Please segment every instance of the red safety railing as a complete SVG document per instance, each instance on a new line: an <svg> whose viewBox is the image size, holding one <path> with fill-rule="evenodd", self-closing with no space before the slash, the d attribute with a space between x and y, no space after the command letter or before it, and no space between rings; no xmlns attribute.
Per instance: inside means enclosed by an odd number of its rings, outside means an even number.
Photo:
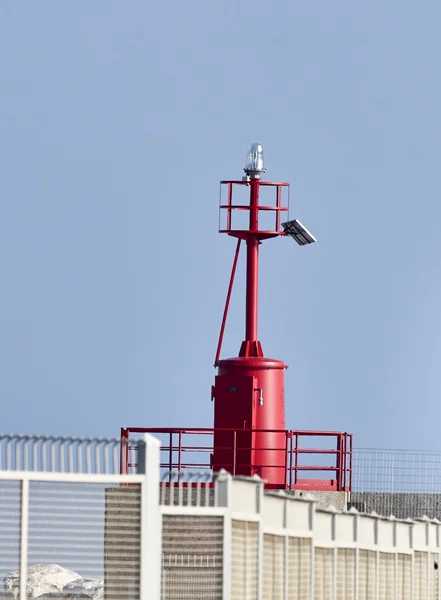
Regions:
<svg viewBox="0 0 441 600"><path fill-rule="evenodd" d="M236 458L245 455L242 451L251 449L238 447L237 439L245 430L222 429L217 431L225 431L232 432L232 444L227 448L217 448L217 450L229 451L232 475L238 475L259 473L260 467L285 469L285 485L267 485L268 488L331 491L352 491L352 434L339 432L282 430L253 430L253 433L265 432L283 434L284 443L283 447L270 449L284 452L285 460L283 465L242 464ZM173 473L181 473L186 470L213 470L213 442L215 429L199 428L121 428L121 473L137 472L136 444L139 434L150 433L161 440L161 469L172 477ZM260 446L254 450L267 450Z"/></svg>

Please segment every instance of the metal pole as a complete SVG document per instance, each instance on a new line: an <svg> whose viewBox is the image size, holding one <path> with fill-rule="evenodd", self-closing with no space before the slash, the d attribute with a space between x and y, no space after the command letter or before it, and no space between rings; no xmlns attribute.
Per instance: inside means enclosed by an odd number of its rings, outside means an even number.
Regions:
<svg viewBox="0 0 441 600"><path fill-rule="evenodd" d="M170 432L169 439L169 482L170 484L172 480L173 458L173 434L174 433Z"/></svg>
<svg viewBox="0 0 441 600"><path fill-rule="evenodd" d="M129 433L127 428L121 428L120 439L120 474L128 474L128 439ZM69 449L70 451L73 445L71 444ZM71 468L73 471L73 467L71 464Z"/></svg>
<svg viewBox="0 0 441 600"><path fill-rule="evenodd" d="M249 227L250 233L247 240L247 264L246 287L246 320L245 341L249 342L253 342L257 341L258 293L258 248L259 242L257 238L258 224L259 181L258 179L251 179L250 184L250 218Z"/></svg>
<svg viewBox="0 0 441 600"><path fill-rule="evenodd" d="M222 345L226 323L234 281L237 265L240 250L241 240L242 239L238 239L233 265L231 273L229 285L227 293L225 305L221 327L214 365L216 367L218 366L221 352Z"/></svg>
<svg viewBox="0 0 441 600"><path fill-rule="evenodd" d="M289 489L292 489L293 469L293 441L292 432L290 432L289 441L290 446L289 447Z"/></svg>
<svg viewBox="0 0 441 600"><path fill-rule="evenodd" d="M178 443L179 444L178 451L178 476L180 482L181 468L181 463L182 439L182 430L179 430Z"/></svg>
<svg viewBox="0 0 441 600"><path fill-rule="evenodd" d="M337 438L337 442L336 465L336 471L337 487L337 491L342 491L342 468L341 470L342 464L342 435L338 433Z"/></svg>

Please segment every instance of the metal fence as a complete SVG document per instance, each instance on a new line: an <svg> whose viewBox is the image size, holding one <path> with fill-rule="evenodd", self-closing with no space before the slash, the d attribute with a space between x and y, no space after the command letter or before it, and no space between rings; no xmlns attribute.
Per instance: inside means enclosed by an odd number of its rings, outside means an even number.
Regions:
<svg viewBox="0 0 441 600"><path fill-rule="evenodd" d="M423 452L403 450L356 449L353 453L353 491L374 492L410 493L441 493L441 452Z"/></svg>
<svg viewBox="0 0 441 600"><path fill-rule="evenodd" d="M121 440L117 438L87 438L52 436L0 434L0 470L6 470L75 473L120 474L120 456Z"/></svg>
<svg viewBox="0 0 441 600"><path fill-rule="evenodd" d="M350 491L352 471L352 435L343 432L255 429L251 431L217 428L121 428L121 461L122 473L135 472L139 464L139 455L136 437L148 432L161 440L161 468L166 472L179 471L185 469L211 472L225 469L233 475L261 475L269 465L255 463L251 456L257 448L255 436L261 433L270 434L277 447L271 447L274 452L271 468L280 470L283 483L270 485L274 488L333 491ZM222 443L215 448L215 435L222 436Z"/></svg>
<svg viewBox="0 0 441 600"><path fill-rule="evenodd" d="M351 501L357 509L367 512L374 511L382 515L394 515L401 518L420 518L424 516L441 519L441 453L418 452L414 451L358 449L353 452L353 490L351 494Z"/></svg>
<svg viewBox="0 0 441 600"><path fill-rule="evenodd" d="M182 474L174 480L165 479L161 487L159 443L148 435L143 475L125 475L0 470L0 576L3 580L5 597L24 599L45 593L54 598L80 598L133 600L385 600L441 600L439 581L441 522L427 519L416 521L362 514L355 510L320 509L315 498L265 490L260 478L232 477L223 471L214 481L197 474Z"/></svg>
<svg viewBox="0 0 441 600"><path fill-rule="evenodd" d="M146 469L149 475L122 475L5 470L0 470L0 580L3 584L2 597L25 599L46 594L53 598L136 599L159 598L160 578L161 523L158 502L159 470L159 443L150 436ZM48 464L55 470L56 461ZM32 465L42 468L35 462L27 465ZM18 463L10 462L11 467Z"/></svg>

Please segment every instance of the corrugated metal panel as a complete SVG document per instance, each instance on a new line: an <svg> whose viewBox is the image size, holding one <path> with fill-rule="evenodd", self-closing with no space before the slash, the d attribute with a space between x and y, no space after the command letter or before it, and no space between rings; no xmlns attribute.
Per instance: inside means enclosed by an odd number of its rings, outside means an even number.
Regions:
<svg viewBox="0 0 441 600"><path fill-rule="evenodd" d="M20 556L20 511L21 483L17 481L0 481L0 580L9 573L19 568Z"/></svg>
<svg viewBox="0 0 441 600"><path fill-rule="evenodd" d="M284 600L285 574L285 570L284 551L285 541L284 537L274 535L264 534L264 541L263 568L263 600Z"/></svg>
<svg viewBox="0 0 441 600"><path fill-rule="evenodd" d="M428 554L425 552L421 552L415 551L414 556L414 600L426 600L429 587L428 586Z"/></svg>
<svg viewBox="0 0 441 600"><path fill-rule="evenodd" d="M331 548L315 548L314 557L314 596L315 600L333 600L333 560L334 550Z"/></svg>
<svg viewBox="0 0 441 600"><path fill-rule="evenodd" d="M233 600L254 600L257 598L258 586L258 523L252 522L232 520L232 543L231 598Z"/></svg>
<svg viewBox="0 0 441 600"><path fill-rule="evenodd" d="M84 578L94 579L100 582L106 581L105 598L125 599L139 597L140 575L140 489L138 485L126 489L91 483L63 483L34 481L30 483L29 502L28 566L55 563L76 572Z"/></svg>
<svg viewBox="0 0 441 600"><path fill-rule="evenodd" d="M162 600L222 600L223 573L223 518L218 516L190 515L163 515L163 543Z"/></svg>
<svg viewBox="0 0 441 600"><path fill-rule="evenodd" d="M354 600L355 596L355 549L347 549L339 548L337 551L337 596L338 600Z"/></svg>
<svg viewBox="0 0 441 600"><path fill-rule="evenodd" d="M379 557L379 600L389 600L394 597L395 583L395 554L380 552Z"/></svg>
<svg viewBox="0 0 441 600"><path fill-rule="evenodd" d="M396 600L411 600L412 596L412 558L410 555L402 554L397 554L397 568L396 591Z"/></svg>
<svg viewBox="0 0 441 600"><path fill-rule="evenodd" d="M132 485L128 487L107 487L106 491L105 530L104 536L105 544L104 555L105 599L126 600L139 597L140 571L140 540L141 518L141 490L139 485ZM88 527L92 513L89 506L84 505L85 514L84 529Z"/></svg>
<svg viewBox="0 0 441 600"><path fill-rule="evenodd" d="M311 555L312 543L311 539L303 538L294 538L290 537L288 541L288 600L302 600L310 598L311 588Z"/></svg>
<svg viewBox="0 0 441 600"><path fill-rule="evenodd" d="M29 568L38 565L57 564L78 574L80 578L94 579L97 591L103 587L106 574L106 598L116 598L120 600L139 597L140 571L140 499L139 486L130 488L130 502L126 490L124 503L108 503L108 494L122 491L102 484L86 483L43 482L31 481L29 487L29 514L27 559ZM0 579L20 568L21 481L0 481ZM14 586L19 585L18 575L13 582Z"/></svg>
<svg viewBox="0 0 441 600"><path fill-rule="evenodd" d="M358 600L376 600L377 569L376 556L376 552L363 550L359 550L359 557L358 582Z"/></svg>

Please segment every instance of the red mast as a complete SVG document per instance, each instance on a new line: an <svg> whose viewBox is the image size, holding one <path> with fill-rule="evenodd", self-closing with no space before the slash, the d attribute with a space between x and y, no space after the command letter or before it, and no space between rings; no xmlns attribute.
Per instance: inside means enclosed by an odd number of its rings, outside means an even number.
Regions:
<svg viewBox="0 0 441 600"><path fill-rule="evenodd" d="M228 290L215 363L218 369L212 396L214 400L214 434L213 469L217 471L222 468L236 474L249 475L258 474L271 486L279 487L285 485L287 464L285 430L284 384L284 370L288 367L284 362L264 357L261 344L258 338L258 264L259 246L263 240L283 235L290 235L302 246L315 241L314 237L296 220L281 224L281 212L288 212L288 204L284 205L282 195L284 189L289 192L289 183L262 182L261 176L264 171L263 150L261 144L253 144L249 150L245 171L246 175L241 181L222 181L221 185L227 188L227 202L219 207L226 212L226 228L219 231L239 239ZM247 242L245 339L242 343L238 357L220 360L220 353L241 240ZM234 229L232 221L233 212L239 210L249 210L249 226L247 230ZM250 190L249 205L233 204L233 189L238 186L248 186ZM259 215L260 211L272 211L275 216L274 228L269 230L259 229ZM275 203L269 206L260 205L259 192L263 185L275 190Z"/></svg>

